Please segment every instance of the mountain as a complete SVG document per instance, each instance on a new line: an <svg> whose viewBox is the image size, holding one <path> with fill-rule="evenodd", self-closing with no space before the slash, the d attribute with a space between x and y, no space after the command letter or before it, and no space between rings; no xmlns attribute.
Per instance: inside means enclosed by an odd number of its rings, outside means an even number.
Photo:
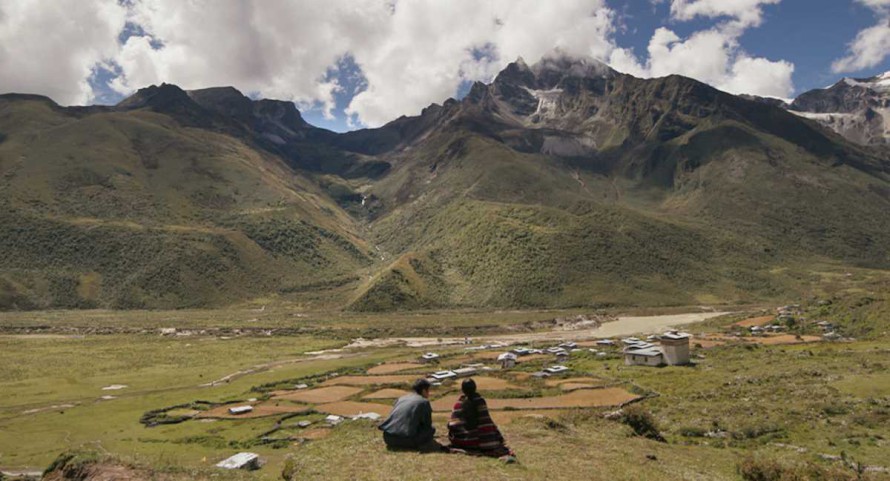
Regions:
<svg viewBox="0 0 890 481"><path fill-rule="evenodd" d="M774 274L777 266L807 270L813 264L837 262L887 267L890 232L890 204L887 157L863 148L782 109L726 94L699 82L679 76L645 80L618 73L595 61L554 58L530 67L520 60L508 66L490 85L476 84L462 101L429 108L420 117L401 119L378 130L386 133L411 131L378 156L394 166L392 172L365 191L375 202L373 240L393 254L394 262L364 286L353 306L362 309L389 309L406 303L421 306L556 306L731 301L782 295L801 286L799 280Z"/></svg>
<svg viewBox="0 0 890 481"><path fill-rule="evenodd" d="M788 107L791 111L799 115L819 122L855 142L867 145L890 145L890 71L870 78L861 79L845 78L827 88L811 90L800 95Z"/></svg>
<svg viewBox="0 0 890 481"><path fill-rule="evenodd" d="M783 298L810 290L822 272L855 267L890 269L890 156L878 147L854 142L777 104L734 96L682 76L638 80L594 60L552 55L531 66L520 59L509 65L489 84L475 83L463 100L450 99L377 128L338 134L308 125L291 102L250 99L231 87L186 91L171 85L147 87L114 107L62 108L43 97L12 95L0 96L0 212L9 228L0 233L0 308L75 307L176 307L217 305L259 298L285 299L311 306L369 311L465 307L492 308L729 303Z"/></svg>
<svg viewBox="0 0 890 481"><path fill-rule="evenodd" d="M45 97L0 95L0 224L0 308L94 307L159 308L217 305L278 292L298 292L332 283L353 282L358 271L371 263L370 249L358 234L359 226L332 201L313 178L292 167L296 162L255 146L234 117L202 107L175 85L143 89L114 108L64 109ZM256 109L268 118L283 118L261 101Z"/></svg>

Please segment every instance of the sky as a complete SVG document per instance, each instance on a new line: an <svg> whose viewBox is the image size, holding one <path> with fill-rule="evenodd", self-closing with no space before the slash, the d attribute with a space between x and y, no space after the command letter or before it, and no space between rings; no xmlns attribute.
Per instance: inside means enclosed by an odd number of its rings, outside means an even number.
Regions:
<svg viewBox="0 0 890 481"><path fill-rule="evenodd" d="M294 101L309 123L338 131L379 126L403 115L416 115L429 104L464 95L473 81L489 82L504 66L521 56L529 65L554 52L595 58L624 73L646 78L680 73L726 91L789 99L812 88L823 88L846 76L867 77L890 70L890 0L324 0L1 0L0 5L0 92L45 94L62 105L113 104L144 86L166 82L188 89L230 85L253 98L270 98Z"/></svg>

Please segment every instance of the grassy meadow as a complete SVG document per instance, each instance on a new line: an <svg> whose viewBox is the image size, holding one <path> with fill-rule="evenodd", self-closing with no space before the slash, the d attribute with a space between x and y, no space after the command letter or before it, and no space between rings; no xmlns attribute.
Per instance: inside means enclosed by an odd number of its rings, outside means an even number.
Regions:
<svg viewBox="0 0 890 481"><path fill-rule="evenodd" d="M233 308L227 311L53 311L1 314L0 347L0 470L40 471L64 452L78 453L69 463L119 467L162 479L281 479L283 470L292 479L393 479L452 479L472 476L499 479L538 479L584 475L592 479L808 479L888 479L888 473L864 470L885 467L890 431L890 340L886 281L876 274L867 282L839 275L827 296L804 301L805 318L831 320L854 341L781 345L734 342L693 350L694 366L661 368L627 367L616 350L603 357L586 351L573 354L568 364L572 376L586 375L646 397L636 405L650 416L666 443L635 435L631 426L602 417L615 408L562 409L543 415L498 421L521 464L508 466L496 460L440 454L422 455L387 452L372 421L346 422L309 441L260 442L280 421L321 420L325 415L313 412L248 419L192 419L185 422L147 427L138 421L148 411L196 402L225 403L263 397L270 386L286 386L304 379L311 383L325 373L360 374L375 363L412 359L429 348L386 347L336 351L357 334L439 336L515 332L531 322L582 311L535 311L517 312L435 311L391 315L296 313L283 306ZM740 306L736 313L688 327L698 337L729 330L732 323L776 306ZM259 453L267 464L256 472L221 473L212 464L241 450ZM489 394L490 398L551 394L558 390L496 371L490 374L519 384L523 389ZM158 329L171 326L192 330L189 335L161 336ZM462 347L441 347L438 353L461 356ZM751 478L767 469L786 477ZM517 367L519 373L539 369L535 363ZM813 334L813 326L803 326L793 333ZM436 416L437 429L445 433L444 417ZM301 436L301 431L288 428L278 434ZM128 386L118 390L102 390L115 384ZM313 351L335 349L322 357ZM851 466L862 466L861 478ZM641 309L631 314L657 314ZM279 329L265 336L262 329Z"/></svg>

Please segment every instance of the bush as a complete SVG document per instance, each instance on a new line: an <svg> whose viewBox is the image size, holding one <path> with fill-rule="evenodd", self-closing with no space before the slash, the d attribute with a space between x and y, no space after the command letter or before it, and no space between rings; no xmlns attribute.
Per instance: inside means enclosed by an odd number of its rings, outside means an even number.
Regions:
<svg viewBox="0 0 890 481"><path fill-rule="evenodd" d="M285 481L292 481L296 480L299 473L299 470L294 458L290 456L285 459L285 460L281 475L282 479Z"/></svg>
<svg viewBox="0 0 890 481"><path fill-rule="evenodd" d="M763 424L754 424L743 426L739 430L732 433L732 437L737 440L751 439L755 439L763 436L772 434L781 435L786 431L780 426L768 423Z"/></svg>
<svg viewBox="0 0 890 481"><path fill-rule="evenodd" d="M666 442L660 432L654 417L651 413L640 405L636 404L625 407L623 411L621 421L632 428L637 436L641 436L661 442Z"/></svg>
<svg viewBox="0 0 890 481"><path fill-rule="evenodd" d="M101 460L101 456L97 453L92 451L71 451L60 454L44 471L44 478L50 473L57 471L76 479L75 475L80 473L86 466L97 463Z"/></svg>
<svg viewBox="0 0 890 481"><path fill-rule="evenodd" d="M737 465L737 471L743 480L748 481L852 481L861 479L854 470L821 466L813 463L785 464L774 459L764 458L747 457Z"/></svg>
<svg viewBox="0 0 890 481"><path fill-rule="evenodd" d="M701 428L695 427L683 427L678 430L679 434L685 437L705 437L707 433L707 430Z"/></svg>

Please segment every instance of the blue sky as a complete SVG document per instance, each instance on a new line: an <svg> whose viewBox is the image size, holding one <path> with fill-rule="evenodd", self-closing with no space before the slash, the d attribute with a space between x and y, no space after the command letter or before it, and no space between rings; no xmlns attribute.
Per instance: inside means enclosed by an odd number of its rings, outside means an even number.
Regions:
<svg viewBox="0 0 890 481"><path fill-rule="evenodd" d="M845 76L866 77L890 70L890 0L325 0L56 0L52 3L23 0L4 0L0 5L0 45L17 45L0 56L0 92L24 92L48 95L62 105L113 104L139 88L168 81L189 90L230 84L249 96L293 100L311 124L339 131L382 124L403 115L415 115L428 105L464 95L473 81L488 81L517 55L532 63L557 49L564 54L597 57L623 72L645 77L679 74L693 77L726 91L789 98L809 89L826 87Z"/></svg>

